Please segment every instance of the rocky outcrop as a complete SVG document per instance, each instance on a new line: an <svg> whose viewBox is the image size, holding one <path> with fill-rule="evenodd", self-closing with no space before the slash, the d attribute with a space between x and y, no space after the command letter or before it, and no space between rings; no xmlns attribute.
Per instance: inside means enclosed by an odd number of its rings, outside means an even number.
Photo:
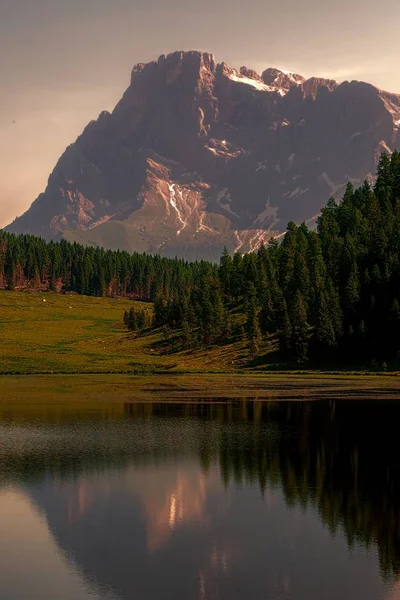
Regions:
<svg viewBox="0 0 400 600"><path fill-rule="evenodd" d="M63 154L51 175L46 189L26 213L9 226L10 231L35 233L50 238L63 236L89 244L197 258L216 258L225 245L231 250L248 251L284 230L289 220L302 221L313 220L331 195L339 196L348 180L358 184L375 172L377 158L381 149L389 152L400 145L400 97L358 81L340 83L318 78L305 79L300 75L269 68L260 75L246 67L236 70L223 63L217 65L212 55L200 52L177 52L147 64L138 64L133 68L130 85L112 113L103 112Z"/></svg>

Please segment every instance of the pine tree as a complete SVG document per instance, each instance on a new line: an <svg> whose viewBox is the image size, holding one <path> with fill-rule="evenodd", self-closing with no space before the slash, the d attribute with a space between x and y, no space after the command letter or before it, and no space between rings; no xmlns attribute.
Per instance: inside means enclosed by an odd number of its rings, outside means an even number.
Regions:
<svg viewBox="0 0 400 600"><path fill-rule="evenodd" d="M358 327L357 334L360 341L362 342L366 339L367 331L364 320L361 320Z"/></svg>
<svg viewBox="0 0 400 600"><path fill-rule="evenodd" d="M219 273L219 278L221 285L222 290L225 296L229 298L231 291L232 265L232 258L229 253L225 246L220 260Z"/></svg>
<svg viewBox="0 0 400 600"><path fill-rule="evenodd" d="M315 317L318 309L321 297L323 296L326 285L326 269L322 252L322 248L319 236L316 232L310 232L309 237L309 248L308 252L310 280L309 289L309 314Z"/></svg>
<svg viewBox="0 0 400 600"><path fill-rule="evenodd" d="M336 344L336 339L334 327L331 318L329 307L324 293L321 293L318 304L316 313L315 336L321 349L328 352L334 348Z"/></svg>
<svg viewBox="0 0 400 600"><path fill-rule="evenodd" d="M264 290L261 296L261 300L262 304L260 314L260 325L263 332L273 332L276 328L276 320L274 303L271 296L271 289L267 286Z"/></svg>
<svg viewBox="0 0 400 600"><path fill-rule="evenodd" d="M358 269L357 264L353 262L347 282L346 288L345 290L347 303L348 307L354 310L356 305L360 299L360 285Z"/></svg>
<svg viewBox="0 0 400 600"><path fill-rule="evenodd" d="M392 204L395 209L396 203L400 201L400 151L393 151L391 158L391 166L392 176L391 180L392 192Z"/></svg>
<svg viewBox="0 0 400 600"><path fill-rule="evenodd" d="M131 306L129 313L128 325L128 329L131 331L136 331L138 327L137 324L137 317L135 309L132 307Z"/></svg>
<svg viewBox="0 0 400 600"><path fill-rule="evenodd" d="M141 331L145 326L146 320L145 313L143 309L139 309L136 313L136 325L137 329Z"/></svg>
<svg viewBox="0 0 400 600"><path fill-rule="evenodd" d="M256 356L259 352L261 341L261 333L259 323L258 311L256 301L256 292L254 283L251 283L249 287L247 305L246 314L247 312L247 334L251 355Z"/></svg>
<svg viewBox="0 0 400 600"><path fill-rule="evenodd" d="M243 259L242 255L238 252L236 252L233 257L232 261L231 280L231 294L236 302L241 298L244 292L244 288L243 263Z"/></svg>
<svg viewBox="0 0 400 600"><path fill-rule="evenodd" d="M343 335L343 314L340 303L340 299L338 289L334 285L331 279L329 278L326 283L326 291L325 295L326 303L328 309L330 320L334 333L336 342L339 342Z"/></svg>
<svg viewBox="0 0 400 600"><path fill-rule="evenodd" d="M286 232L279 250L279 263L280 285L287 299L294 291L294 273L297 243L297 226L292 222L290 222L287 227Z"/></svg>
<svg viewBox="0 0 400 600"><path fill-rule="evenodd" d="M188 349L191 347L192 343L192 333L190 325L188 320L185 318L183 322L182 331L182 344L184 348L184 349Z"/></svg>
<svg viewBox="0 0 400 600"><path fill-rule="evenodd" d="M307 312L303 297L299 289L296 293L292 310L291 319L292 329L291 344L292 354L297 364L304 365L308 360L308 349L309 327L307 321Z"/></svg>
<svg viewBox="0 0 400 600"><path fill-rule="evenodd" d="M166 303L164 297L160 294L158 294L155 300L154 306L155 324L158 327L164 325L167 321L167 316Z"/></svg>
<svg viewBox="0 0 400 600"><path fill-rule="evenodd" d="M212 333L213 337L218 337L222 334L224 326L225 314L225 310L221 295L218 291L215 292L214 301L212 315Z"/></svg>
<svg viewBox="0 0 400 600"><path fill-rule="evenodd" d="M391 160L387 153L383 152L379 160L377 172L377 177L374 189L374 192L380 204L385 209L391 204L394 180L394 174L392 168Z"/></svg>
<svg viewBox="0 0 400 600"><path fill-rule="evenodd" d="M282 316L282 329L280 333L280 352L281 356L285 358L289 358L291 353L292 347L292 326L287 307L286 301L283 301Z"/></svg>
<svg viewBox="0 0 400 600"><path fill-rule="evenodd" d="M310 294L310 278L308 262L308 232L306 232L304 224L298 228L296 238L296 249L293 268L293 279L291 284L289 287L292 298L297 290L300 290L305 302L308 301Z"/></svg>
<svg viewBox="0 0 400 600"><path fill-rule="evenodd" d="M225 309L224 311L222 329L222 338L226 341L228 341L231 336L232 332L232 321L230 316L228 310Z"/></svg>
<svg viewBox="0 0 400 600"><path fill-rule="evenodd" d="M317 222L317 230L320 240L324 259L327 271L332 280L336 282L339 272L341 249L343 244L343 240L340 235L340 229L338 219L339 207L332 197L322 210Z"/></svg>

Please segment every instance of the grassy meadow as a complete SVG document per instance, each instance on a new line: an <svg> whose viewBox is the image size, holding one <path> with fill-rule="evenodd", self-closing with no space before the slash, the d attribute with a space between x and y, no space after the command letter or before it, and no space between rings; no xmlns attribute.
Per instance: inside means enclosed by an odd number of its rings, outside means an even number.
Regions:
<svg viewBox="0 0 400 600"><path fill-rule="evenodd" d="M133 335L124 330L122 321L124 311L132 305L131 301L122 299L100 298L50 293L33 293L0 291L0 373L19 373L23 374L44 373L62 373L117 372L132 371L136 353L140 353L141 361L153 363L151 353L143 352L144 340L133 340ZM151 310L151 305L144 305L147 309Z"/></svg>
<svg viewBox="0 0 400 600"><path fill-rule="evenodd" d="M236 370L241 365L249 362L245 343L241 342L227 346L176 352L171 350L171 339L165 341L161 331L145 332L141 335L129 332L123 326L123 313L133 305L152 311L151 304L116 298L100 298L65 294L0 291L0 374L113 373L147 373L173 371L215 372Z"/></svg>

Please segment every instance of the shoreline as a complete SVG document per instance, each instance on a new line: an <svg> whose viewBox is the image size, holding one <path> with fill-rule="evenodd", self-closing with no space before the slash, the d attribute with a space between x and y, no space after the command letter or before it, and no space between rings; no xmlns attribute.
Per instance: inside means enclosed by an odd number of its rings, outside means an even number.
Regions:
<svg viewBox="0 0 400 600"><path fill-rule="evenodd" d="M39 376L43 377L60 376L119 376L142 377L203 376L233 376L256 377L293 376L314 377L338 376L353 377L387 377L400 378L400 371L380 371L349 369L325 369L327 370L310 369L254 370L256 369L220 370L196 370L190 369L186 370L182 369L176 370L152 368L144 369L130 370L76 370L72 371L68 370L40 371L0 371L0 378L13 377L32 377Z"/></svg>
<svg viewBox="0 0 400 600"><path fill-rule="evenodd" d="M217 373L209 374L189 373L183 374L171 373L158 375L106 374L54 374L0 375L0 405L11 403L36 404L91 401L98 402L122 403L143 402L159 402L170 401L175 402L243 400L275 401L280 400L362 400L383 399L400 400L400 380L398 374L382 373L314 373L275 372L273 373Z"/></svg>

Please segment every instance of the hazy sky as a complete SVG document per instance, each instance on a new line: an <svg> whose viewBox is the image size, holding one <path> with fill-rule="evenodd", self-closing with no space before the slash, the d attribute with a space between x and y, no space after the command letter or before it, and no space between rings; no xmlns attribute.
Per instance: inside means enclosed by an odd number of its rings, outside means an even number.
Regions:
<svg viewBox="0 0 400 600"><path fill-rule="evenodd" d="M89 120L96 118L103 109L111 110L128 85L132 66L178 49L199 49L214 53L216 59L237 67L244 65L260 71L270 66L296 71L306 76L316 75L340 79L362 79L394 92L400 92L400 46L399 42L400 0L386 0L385 4L372 0L198 0L0 0L0 228L25 210L45 187L48 176L65 147L74 140Z"/></svg>

